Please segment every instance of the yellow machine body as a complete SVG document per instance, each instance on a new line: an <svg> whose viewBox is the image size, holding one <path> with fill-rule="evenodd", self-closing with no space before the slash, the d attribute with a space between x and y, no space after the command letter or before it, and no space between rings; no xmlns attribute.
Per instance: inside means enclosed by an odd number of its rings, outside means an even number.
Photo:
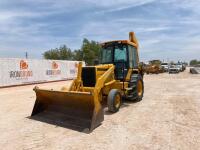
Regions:
<svg viewBox="0 0 200 150"><path fill-rule="evenodd" d="M129 69L124 81L117 80L115 77L115 64L103 64L95 66L90 66L82 67L82 62L80 62L78 68L77 78L73 81L69 87L64 87L59 90L53 90L41 89L37 87L33 88L36 94L36 101L31 116L36 116L37 120L43 120L38 118L45 118L52 121L52 123L58 123L64 126L75 128L80 128L80 131L86 130L91 131L98 126L99 126L104 119L104 112L102 104L103 99L107 96L112 89L118 89L122 96L127 93L128 86L131 76L132 72L140 73L140 69ZM138 48L138 44L135 37L130 32L130 41L119 41L124 43L133 45ZM96 83L88 83L91 86L87 86L87 82L87 78L91 78L92 71L95 75L95 79L93 79Z"/></svg>

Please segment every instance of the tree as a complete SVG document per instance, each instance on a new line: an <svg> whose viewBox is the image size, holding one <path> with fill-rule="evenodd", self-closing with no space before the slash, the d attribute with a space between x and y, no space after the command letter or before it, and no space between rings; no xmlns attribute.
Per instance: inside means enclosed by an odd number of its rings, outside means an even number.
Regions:
<svg viewBox="0 0 200 150"><path fill-rule="evenodd" d="M195 65L200 64L200 61L199 61L195 59L194 59L190 61L190 65L192 66Z"/></svg>
<svg viewBox="0 0 200 150"><path fill-rule="evenodd" d="M94 60L97 59L99 59L100 51L100 44L97 42L93 41L89 41L89 40L85 38L83 41L82 48L81 48L83 55L83 59L86 63L88 65L92 65L94 64Z"/></svg>
<svg viewBox="0 0 200 150"><path fill-rule="evenodd" d="M57 49L52 49L50 50L45 52L43 55L45 59L59 59L59 50Z"/></svg>
<svg viewBox="0 0 200 150"><path fill-rule="evenodd" d="M82 44L81 49L75 50L73 51L65 45L61 46L58 48L52 49L45 52L44 52L43 56L45 59L49 59L66 60L72 60L85 61L87 65L93 65L95 60L99 59L100 53L100 44L98 42L94 41L88 41L90 40L86 39L87 38L83 39L83 43Z"/></svg>
<svg viewBox="0 0 200 150"><path fill-rule="evenodd" d="M79 49L78 50L74 50L73 55L73 60L75 60L82 61L83 59L83 51Z"/></svg>
<svg viewBox="0 0 200 150"><path fill-rule="evenodd" d="M45 52L44 52L43 56L45 59L49 59L64 60L73 60L73 54L70 48L69 48L65 45L61 46L59 47L61 48L57 48L49 50Z"/></svg>

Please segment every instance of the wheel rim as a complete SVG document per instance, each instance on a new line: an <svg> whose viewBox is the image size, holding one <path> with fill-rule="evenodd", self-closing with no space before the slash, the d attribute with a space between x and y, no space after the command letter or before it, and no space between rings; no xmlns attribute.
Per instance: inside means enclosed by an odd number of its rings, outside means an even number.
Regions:
<svg viewBox="0 0 200 150"><path fill-rule="evenodd" d="M142 81L140 79L138 82L138 89L137 87L138 91L138 96L142 96L143 90Z"/></svg>
<svg viewBox="0 0 200 150"><path fill-rule="evenodd" d="M115 98L115 107L118 108L119 108L120 104L120 99L121 99L119 94L117 94Z"/></svg>

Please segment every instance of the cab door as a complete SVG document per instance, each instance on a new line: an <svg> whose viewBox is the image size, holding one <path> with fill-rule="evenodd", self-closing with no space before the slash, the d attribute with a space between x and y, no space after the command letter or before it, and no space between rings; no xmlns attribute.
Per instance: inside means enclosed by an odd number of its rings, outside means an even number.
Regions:
<svg viewBox="0 0 200 150"><path fill-rule="evenodd" d="M127 45L123 45L121 44L119 45L115 45L114 48L114 57L115 73L116 79L123 81L124 81L125 78L127 74L129 66L128 60L128 56Z"/></svg>

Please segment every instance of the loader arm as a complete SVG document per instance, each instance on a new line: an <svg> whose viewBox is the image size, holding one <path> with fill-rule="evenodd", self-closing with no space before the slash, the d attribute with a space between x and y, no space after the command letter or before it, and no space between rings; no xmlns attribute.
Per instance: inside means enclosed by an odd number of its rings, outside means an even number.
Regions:
<svg viewBox="0 0 200 150"><path fill-rule="evenodd" d="M114 83L115 79L114 78L114 72L115 66L113 65L109 65L110 68L100 77L99 77L95 86L95 90L97 91L98 95L99 93L103 87L105 87L106 82L109 83Z"/></svg>
<svg viewBox="0 0 200 150"><path fill-rule="evenodd" d="M70 91L84 91L83 86L83 82L81 78L82 70L82 62L79 62L78 69L77 77L74 81L73 79L73 82L70 87L69 90Z"/></svg>

